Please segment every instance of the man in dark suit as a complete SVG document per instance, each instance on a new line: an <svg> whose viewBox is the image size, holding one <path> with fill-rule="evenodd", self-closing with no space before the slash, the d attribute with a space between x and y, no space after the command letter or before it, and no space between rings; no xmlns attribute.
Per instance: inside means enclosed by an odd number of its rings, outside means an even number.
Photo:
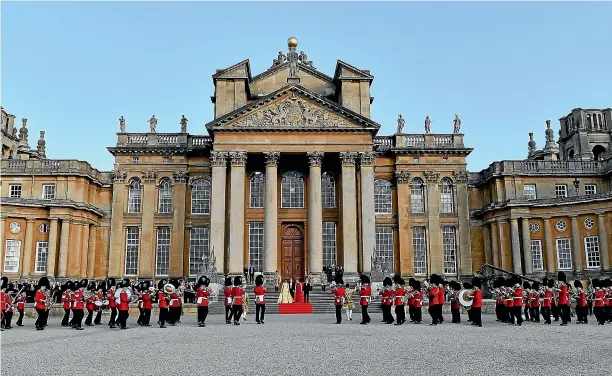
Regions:
<svg viewBox="0 0 612 376"><path fill-rule="evenodd" d="M311 285L311 281L310 277L307 277L305 282L304 289L304 299L305 303L309 303L309 294L312 289Z"/></svg>
<svg viewBox="0 0 612 376"><path fill-rule="evenodd" d="M295 295L296 280L295 282L292 278L290 281L290 293L292 298L296 298L295 297L294 293Z"/></svg>
<svg viewBox="0 0 612 376"><path fill-rule="evenodd" d="M248 269L246 265L245 265L243 269L243 272L245 280L246 281L248 282Z"/></svg>
<svg viewBox="0 0 612 376"><path fill-rule="evenodd" d="M254 278L255 270L254 266L251 265L248 270L249 276L249 282L252 283L253 283Z"/></svg>

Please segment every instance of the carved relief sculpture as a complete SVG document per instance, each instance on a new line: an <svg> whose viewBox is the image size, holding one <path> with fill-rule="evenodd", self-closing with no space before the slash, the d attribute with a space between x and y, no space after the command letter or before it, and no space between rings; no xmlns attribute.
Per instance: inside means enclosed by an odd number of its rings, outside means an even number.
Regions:
<svg viewBox="0 0 612 376"><path fill-rule="evenodd" d="M146 182L155 182L157 175L157 171L153 170L147 170L149 171L144 171L142 172L143 180Z"/></svg>
<svg viewBox="0 0 612 376"><path fill-rule="evenodd" d="M150 132L155 134L157 125L159 119L155 118L155 115L151 115L153 116L148 120L148 122L150 125Z"/></svg>
<svg viewBox="0 0 612 376"><path fill-rule="evenodd" d="M396 181L399 183L409 183L410 177L410 173L407 171L396 171L395 173Z"/></svg>
<svg viewBox="0 0 612 376"><path fill-rule="evenodd" d="M187 171L183 170L178 170L172 172L174 183L179 183L183 184L187 182L188 175Z"/></svg>
<svg viewBox="0 0 612 376"><path fill-rule="evenodd" d="M122 115L119 119L120 131L120 133L125 133L126 131L126 127L125 120L123 116Z"/></svg>
<svg viewBox="0 0 612 376"><path fill-rule="evenodd" d="M427 182L434 183L438 182L440 178L440 174L439 172L431 171L425 171L424 174L424 176Z"/></svg>
<svg viewBox="0 0 612 376"><path fill-rule="evenodd" d="M457 170L459 171L453 171L452 175L454 182L460 184L464 184L468 182L469 175L467 171Z"/></svg>
<svg viewBox="0 0 612 376"><path fill-rule="evenodd" d="M453 133L460 133L461 125L461 121L457 114L455 114L455 118L453 122L454 126L454 128Z"/></svg>
<svg viewBox="0 0 612 376"><path fill-rule="evenodd" d="M182 117L180 121L181 129L181 133L186 133L187 131L187 125L188 119L184 116L186 115L182 115Z"/></svg>
<svg viewBox="0 0 612 376"><path fill-rule="evenodd" d="M280 152L274 151L270 151L268 152L264 152L264 153L266 160L266 166L277 166L280 155Z"/></svg>
<svg viewBox="0 0 612 376"><path fill-rule="evenodd" d="M398 114L397 123L397 134L401 134L403 133L403 129L405 125L405 121L401 114Z"/></svg>
<svg viewBox="0 0 612 376"><path fill-rule="evenodd" d="M431 121L429 116L426 116L424 123L425 133L430 133L431 131L431 125L432 121Z"/></svg>
<svg viewBox="0 0 612 376"><path fill-rule="evenodd" d="M111 172L111 176L112 178L114 183L119 183L124 182L127 177L127 172L118 170L115 170Z"/></svg>
<svg viewBox="0 0 612 376"><path fill-rule="evenodd" d="M321 165L322 160L323 156L323 152L318 151L315 151L311 152L307 152L307 154L309 158L309 165L313 167L320 167Z"/></svg>

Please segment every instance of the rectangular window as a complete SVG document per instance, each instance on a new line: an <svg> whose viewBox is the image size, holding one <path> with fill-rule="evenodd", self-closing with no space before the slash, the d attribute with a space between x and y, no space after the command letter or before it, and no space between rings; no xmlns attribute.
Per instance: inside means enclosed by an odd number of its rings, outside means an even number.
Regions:
<svg viewBox="0 0 612 376"><path fill-rule="evenodd" d="M425 204L424 199L424 187L422 184L413 182L411 189L411 209L412 213L424 213Z"/></svg>
<svg viewBox="0 0 612 376"><path fill-rule="evenodd" d="M163 157L163 162L164 164L168 164L169 162L169 157Z"/></svg>
<svg viewBox="0 0 612 376"><path fill-rule="evenodd" d="M250 208L264 208L264 204L265 188L264 190L265 181L263 173L259 172L255 172L251 177L250 182Z"/></svg>
<svg viewBox="0 0 612 376"><path fill-rule="evenodd" d="M523 188L524 198L527 200L533 200L537 199L536 185L534 184L525 184Z"/></svg>
<svg viewBox="0 0 612 376"><path fill-rule="evenodd" d="M198 228L192 228L190 231L189 265L189 272L190 276L195 276L201 271L204 256L209 256L209 229L206 227L202 227Z"/></svg>
<svg viewBox="0 0 612 376"><path fill-rule="evenodd" d="M600 254L598 240L598 236L588 236L584 238L585 249L586 253L587 268L601 268L600 258Z"/></svg>
<svg viewBox="0 0 612 376"><path fill-rule="evenodd" d="M597 185L595 184L585 184L585 195L596 195L597 193Z"/></svg>
<svg viewBox="0 0 612 376"><path fill-rule="evenodd" d="M444 273L448 275L454 275L457 273L456 268L456 231L455 227L449 226L444 226L442 231L443 235L444 264Z"/></svg>
<svg viewBox="0 0 612 376"><path fill-rule="evenodd" d="M377 254L380 259L384 269L388 273L394 273L394 248L393 229L390 227L376 227L375 232L375 246Z"/></svg>
<svg viewBox="0 0 612 376"><path fill-rule="evenodd" d="M336 222L323 222L322 225L323 226L322 231L323 261L323 265L330 267L337 264L337 253L336 230Z"/></svg>
<svg viewBox="0 0 612 376"><path fill-rule="evenodd" d="M14 198L20 198L21 196L22 189L21 184L10 184L9 187L9 197Z"/></svg>
<svg viewBox="0 0 612 376"><path fill-rule="evenodd" d="M127 227L126 244L126 250L125 273L126 276L133 276L137 275L138 269L139 247L139 227Z"/></svg>
<svg viewBox="0 0 612 376"><path fill-rule="evenodd" d="M45 184L42 186L43 190L43 199L48 200L55 199L55 184Z"/></svg>
<svg viewBox="0 0 612 376"><path fill-rule="evenodd" d="M555 186L555 198L563 198L567 197L567 185L563 184L558 184L556 185Z"/></svg>
<svg viewBox="0 0 612 376"><path fill-rule="evenodd" d="M536 271L541 271L545 268L543 268L543 264L542 247L541 240L531 240L532 265L533 270Z"/></svg>
<svg viewBox="0 0 612 376"><path fill-rule="evenodd" d="M169 271L169 264L170 242L170 227L158 227L157 230L156 262L156 275L161 276L167 276Z"/></svg>
<svg viewBox="0 0 612 376"><path fill-rule="evenodd" d="M135 156L134 156L132 160L132 161L134 164L138 164L139 162L139 157Z"/></svg>
<svg viewBox="0 0 612 376"><path fill-rule="evenodd" d="M425 227L413 227L413 241L414 263L414 275L423 275L427 274L427 250L426 235L426 231Z"/></svg>
<svg viewBox="0 0 612 376"><path fill-rule="evenodd" d="M264 237L264 222L249 222L249 266L253 266L256 272L263 272L263 259Z"/></svg>
<svg viewBox="0 0 612 376"><path fill-rule="evenodd" d="M46 273L47 265L48 250L49 242L37 242L36 247L36 256L35 269L35 273Z"/></svg>
<svg viewBox="0 0 612 376"><path fill-rule="evenodd" d="M6 240L5 257L4 268L4 272L9 273L18 273L20 259L21 241L19 240Z"/></svg>
<svg viewBox="0 0 612 376"><path fill-rule="evenodd" d="M558 269L565 270L572 270L572 259L570 242L570 238L561 238L556 240L557 256L558 265Z"/></svg>

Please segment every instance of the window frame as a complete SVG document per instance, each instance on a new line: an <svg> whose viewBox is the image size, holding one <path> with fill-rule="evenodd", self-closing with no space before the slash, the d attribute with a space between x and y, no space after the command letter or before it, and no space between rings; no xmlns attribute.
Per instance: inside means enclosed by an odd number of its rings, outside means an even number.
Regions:
<svg viewBox="0 0 612 376"><path fill-rule="evenodd" d="M173 211L173 187L171 182L169 178L164 178L160 180L158 187L158 201L157 212L160 214L171 214ZM163 207L164 211L161 211Z"/></svg>
<svg viewBox="0 0 612 376"><path fill-rule="evenodd" d="M425 194L425 185L423 180L417 177L412 179L410 186L411 191L410 192L410 201L411 213L416 214L424 214L426 205ZM415 202L418 201L414 199L420 195L420 207L417 207L417 210L415 210Z"/></svg>
<svg viewBox="0 0 612 376"><path fill-rule="evenodd" d="M389 268L388 272L394 273L395 267L395 252L394 231L393 227L389 226L375 226L375 246L376 252L381 261L382 265L387 265ZM389 236L390 242L386 241L384 244L378 241L382 240L383 236L385 237ZM390 245L390 248L382 249L383 247Z"/></svg>
<svg viewBox="0 0 612 376"><path fill-rule="evenodd" d="M523 187L523 195L526 200L536 200L537 198L537 188L536 184L524 184ZM526 193L528 191L527 187L533 188L533 192L532 190L533 195L532 197Z"/></svg>
<svg viewBox="0 0 612 376"><path fill-rule="evenodd" d="M189 232L189 268L188 273L190 277L194 277L198 274L203 262L202 258L205 256L210 256L210 231L209 227L203 226L199 227L192 227ZM205 235L199 238L194 240L194 230L202 230L202 234ZM194 244L195 240L200 242L203 244ZM196 250L195 247L201 247L203 248L200 250ZM195 273L192 272L195 270Z"/></svg>
<svg viewBox="0 0 612 376"><path fill-rule="evenodd" d="M139 178L134 178L130 180L128 187L128 205L127 212L133 214L140 214L142 210L142 201L143 185ZM138 185L138 189L135 188L136 183Z"/></svg>
<svg viewBox="0 0 612 376"><path fill-rule="evenodd" d="M566 184L555 184L555 197L556 199L563 198L567 198L568 196L568 185ZM561 196L558 194L562 191L565 193L563 194L565 195ZM561 190L558 188L564 188Z"/></svg>
<svg viewBox="0 0 612 376"><path fill-rule="evenodd" d="M439 185L440 195L440 213L447 214L451 214L455 213L455 205L454 198L455 200L454 191L454 185L451 179L446 177L441 180Z"/></svg>
<svg viewBox="0 0 612 376"><path fill-rule="evenodd" d="M336 181L335 176L332 172L326 171L321 176L322 202L322 209L334 209L338 207L336 202L337 198L336 191Z"/></svg>
<svg viewBox="0 0 612 376"><path fill-rule="evenodd" d="M34 269L34 274L46 274L47 270L48 253L49 243L48 241L36 241L36 251ZM42 246L46 244L46 247ZM42 249L45 252L41 252Z"/></svg>
<svg viewBox="0 0 612 376"><path fill-rule="evenodd" d="M249 208L265 208L265 174L261 171L254 171L251 175L249 182Z"/></svg>
<svg viewBox="0 0 612 376"><path fill-rule="evenodd" d="M248 230L249 240L248 244L249 256L248 265L254 267L256 272L264 272L264 236L265 238L264 229L265 225L264 222L255 221L253 222L248 222Z"/></svg>
<svg viewBox="0 0 612 376"><path fill-rule="evenodd" d="M543 251L542 246L542 239L530 239L530 248L532 255L532 270L537 271L543 271L544 269ZM537 261L539 261L539 266L535 266ZM538 257L534 257L537 253ZM534 252L535 249L538 252Z"/></svg>
<svg viewBox="0 0 612 376"><path fill-rule="evenodd" d="M330 267L336 265L338 260L337 243L337 223L332 221L323 221L322 224L322 241L323 261L323 265Z"/></svg>
<svg viewBox="0 0 612 376"><path fill-rule="evenodd" d="M595 235L593 236L585 236L583 239L585 255L586 265L587 263L587 269L597 269L597 270L601 269L601 251L599 243L599 238ZM591 264L591 259L597 259L597 265ZM590 244L589 244L588 240L596 240ZM589 252L589 248L594 248L594 251ZM591 252L595 254L591 256L590 255Z"/></svg>
<svg viewBox="0 0 612 376"><path fill-rule="evenodd" d="M171 235L171 231L170 226L160 226L156 228L156 239L155 262L155 276L168 276L170 263ZM165 235L161 240L160 235ZM163 269L165 269L167 273L163 273ZM160 268L160 259L163 264L162 264ZM167 240L165 237L167 231Z"/></svg>
<svg viewBox="0 0 612 376"><path fill-rule="evenodd" d="M139 156L133 156L132 159L132 163L135 164L139 164Z"/></svg>
<svg viewBox="0 0 612 376"><path fill-rule="evenodd" d="M4 258L3 273L19 273L20 262L21 260L21 251L22 241L17 239L6 239L4 243ZM16 263L15 267L7 270L7 262L9 259L8 251L9 249L9 244L16 244L16 249L15 254L10 256L13 263ZM15 247L11 247L13 252ZM16 261L13 260L16 259Z"/></svg>
<svg viewBox="0 0 612 376"><path fill-rule="evenodd" d="M304 208L305 190L304 176L299 172L292 170L282 174L281 179L281 208L285 209L294 208ZM300 182L302 185L296 185L292 182ZM292 193L291 189L295 189Z"/></svg>
<svg viewBox="0 0 612 376"><path fill-rule="evenodd" d="M9 184L9 197L12 198L21 198L22 194L22 184ZM18 188L18 195L14 195L13 192L13 188Z"/></svg>
<svg viewBox="0 0 612 376"><path fill-rule="evenodd" d="M555 248L557 259L557 270L573 270L573 263L571 239L569 238L555 238ZM563 246L567 251L566 259L565 258L566 263L569 262L569 267L566 266L564 267L561 266L561 261L560 252L561 250L560 243L563 243L567 245L567 247Z"/></svg>
<svg viewBox="0 0 612 376"><path fill-rule="evenodd" d="M444 274L450 276L457 275L457 260L458 256L457 241L457 231L455 226L442 226L442 244L443 252Z"/></svg>
<svg viewBox="0 0 612 376"><path fill-rule="evenodd" d="M56 185L54 184L42 184L42 199L45 200L52 200L56 198ZM53 192L52 193L51 197L46 197L48 196L46 190L47 187L52 187Z"/></svg>
<svg viewBox="0 0 612 376"><path fill-rule="evenodd" d="M137 276L138 274L139 253L140 247L140 237L141 229L136 226L128 226L126 230L125 262L124 272L126 276ZM132 234L129 233L132 231ZM134 230L135 232L135 237L134 234Z"/></svg>
<svg viewBox="0 0 612 376"><path fill-rule="evenodd" d="M596 184L588 183L590 184L585 184L584 187L585 191L585 195L589 196L596 195L597 193L597 184ZM589 188L593 188L592 191L592 193L588 193L587 191L587 187Z"/></svg>
<svg viewBox="0 0 612 376"><path fill-rule="evenodd" d="M388 215L393 214L393 189L391 181L386 179L375 179L374 184L374 203L375 215Z"/></svg>
<svg viewBox="0 0 612 376"><path fill-rule="evenodd" d="M413 270L415 276L422 276L428 274L427 255L427 228L424 226L413 226L412 229L413 251ZM422 240L422 250L420 243ZM422 265L417 266L417 262ZM422 239L421 236L421 230L422 232Z"/></svg>
<svg viewBox="0 0 612 376"><path fill-rule="evenodd" d="M210 215L212 196L212 185L210 179L206 178L199 178L194 180L190 186L190 192L191 214L194 215ZM202 212L194 211L196 207L202 209ZM194 194L201 194L203 197L195 197L194 199ZM196 201L199 205L195 205Z"/></svg>

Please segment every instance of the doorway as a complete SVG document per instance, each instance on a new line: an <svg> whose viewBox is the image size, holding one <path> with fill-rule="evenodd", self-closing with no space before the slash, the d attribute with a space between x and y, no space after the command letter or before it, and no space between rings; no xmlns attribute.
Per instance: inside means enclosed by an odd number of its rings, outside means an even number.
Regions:
<svg viewBox="0 0 612 376"><path fill-rule="evenodd" d="M304 237L303 224L284 224L282 227L282 237L281 241L282 257L282 263L281 276L283 280L292 278L294 280L298 279L304 276Z"/></svg>

